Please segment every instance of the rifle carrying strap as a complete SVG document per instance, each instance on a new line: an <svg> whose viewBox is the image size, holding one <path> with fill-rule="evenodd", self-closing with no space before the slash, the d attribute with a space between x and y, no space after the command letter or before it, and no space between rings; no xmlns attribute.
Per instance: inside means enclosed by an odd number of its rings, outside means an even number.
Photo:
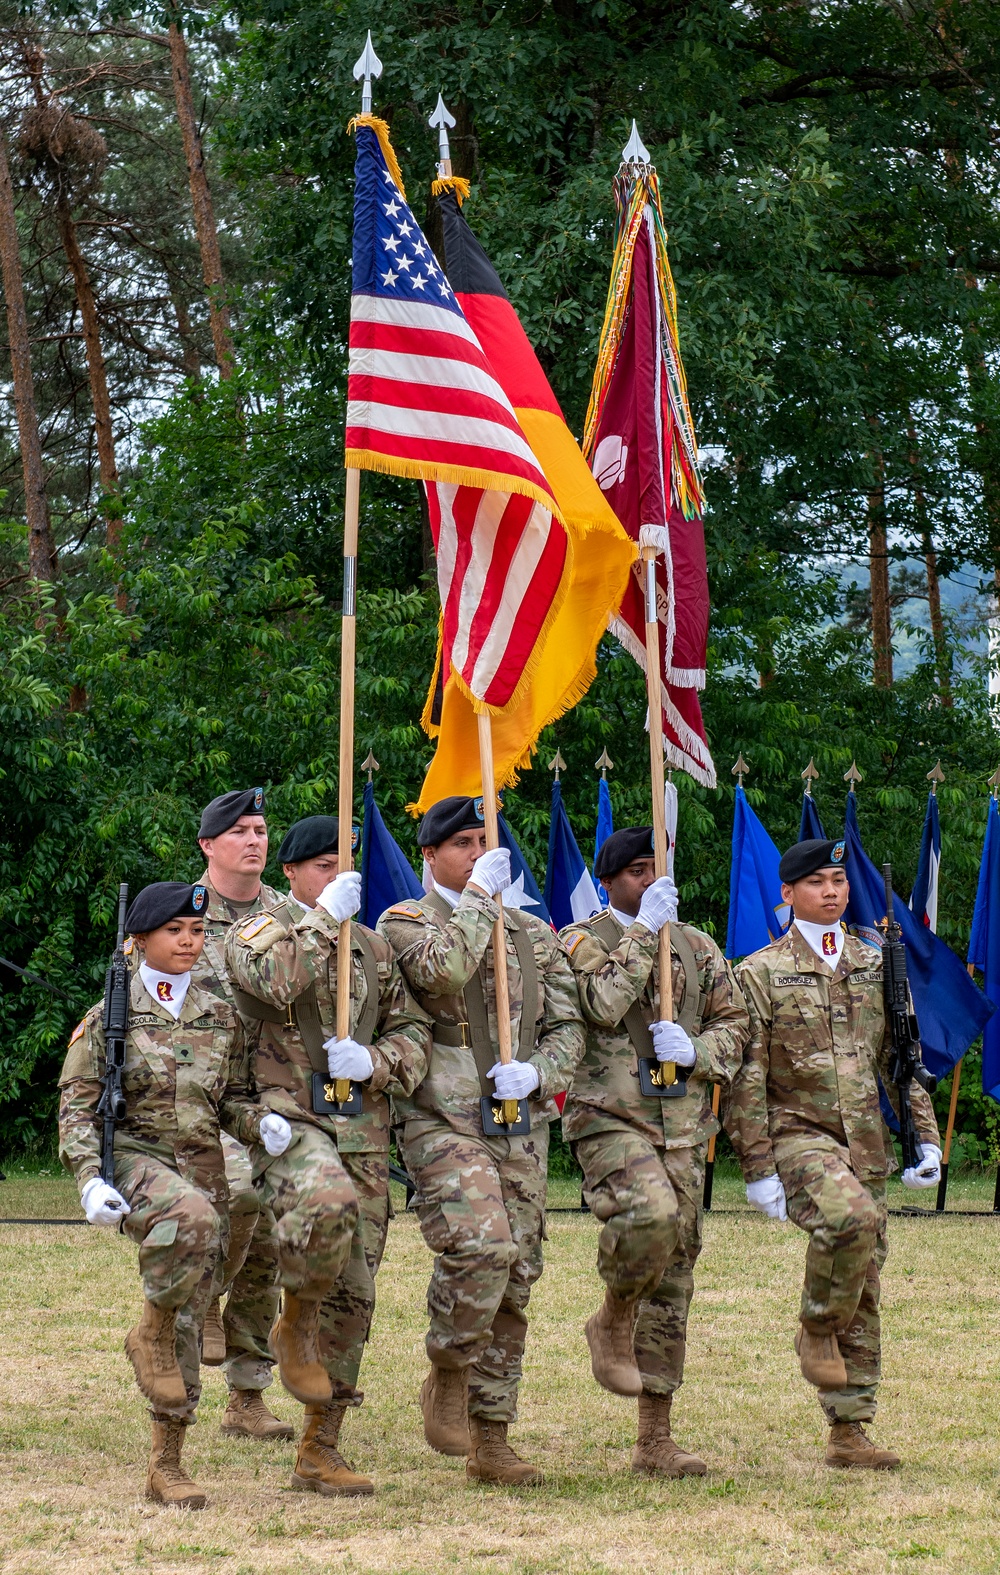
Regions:
<svg viewBox="0 0 1000 1575"><path fill-rule="evenodd" d="M315 987L312 985L284 1008L260 1000L234 986L233 991L234 1002L241 1016L251 1020L268 1022L287 1028L297 1029L303 1042L312 1070L326 1078L328 1074L327 1056L323 1046L330 1034L323 1026L318 1006ZM361 961L366 983L366 1001L352 1035L360 1044L371 1045L379 1011L379 988L377 960L368 937L352 924L351 933L351 948Z"/></svg>
<svg viewBox="0 0 1000 1575"><path fill-rule="evenodd" d="M485 957L462 991L467 1022L462 1027L467 1037L465 1042L473 1055L480 1081L482 1094L489 1098L495 1097L495 1089L487 1074L499 1057L491 1037L485 988ZM522 986L522 1005L519 1041L514 1053L514 1059L528 1060L534 1048L536 1032L535 1006L537 1002L538 974L532 941L527 929L514 914L507 910L505 917L516 955ZM436 913L447 921L451 920L452 910L437 892L431 892L427 900Z"/></svg>
<svg viewBox="0 0 1000 1575"><path fill-rule="evenodd" d="M689 1034L702 1017L702 1006L696 958L693 949L681 925L672 923L670 931L671 947L681 965L684 981L682 999L674 1020ZM637 998L627 1010L622 1021L638 1057L646 1059L654 1056L652 1039L648 1025L643 1016L641 1005ZM623 932L614 917L606 910L592 921L592 930L613 950L618 946Z"/></svg>

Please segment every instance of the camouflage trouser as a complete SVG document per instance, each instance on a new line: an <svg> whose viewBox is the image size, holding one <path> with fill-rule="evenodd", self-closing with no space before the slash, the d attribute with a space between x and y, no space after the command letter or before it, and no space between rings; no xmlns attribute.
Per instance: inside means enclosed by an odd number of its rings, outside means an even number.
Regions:
<svg viewBox="0 0 1000 1575"><path fill-rule="evenodd" d="M444 1368L470 1367L469 1413L500 1421L514 1422L527 1328L527 1309L531 1288L542 1272L549 1132L545 1122L524 1137L506 1139L464 1136L444 1122L421 1118L406 1124L403 1140L406 1167L416 1187L416 1208L425 1242L436 1256L428 1293L429 1330L425 1344L430 1361Z"/></svg>
<svg viewBox="0 0 1000 1575"><path fill-rule="evenodd" d="M819 1393L819 1402L828 1420L869 1421L875 1417L877 1387L880 1376L880 1271L888 1253L886 1191L884 1181L861 1183L852 1171L847 1152L839 1147L778 1158L778 1171L786 1193L789 1219L810 1234L800 1317L814 1327L835 1332L847 1368L848 1382L845 1390Z"/></svg>
<svg viewBox="0 0 1000 1575"><path fill-rule="evenodd" d="M223 1318L226 1345L225 1378L230 1389L261 1390L271 1384L273 1360L266 1342L279 1306L277 1230L272 1210L264 1206L253 1185L251 1163L246 1149L228 1134L221 1135L230 1197L230 1243L223 1268L223 1291L228 1293Z"/></svg>
<svg viewBox="0 0 1000 1575"><path fill-rule="evenodd" d="M159 1308L176 1310L176 1354L188 1395L187 1406L167 1414L192 1422L200 1395L200 1341L205 1312L221 1281L221 1256L227 1236L226 1219L206 1193L161 1159L124 1151L115 1156L115 1184L132 1209L124 1223L125 1232L139 1246L139 1267L146 1299Z"/></svg>
<svg viewBox="0 0 1000 1575"><path fill-rule="evenodd" d="M360 1209L346 1268L322 1302L320 1348L337 1397L359 1407L364 1393L356 1388L365 1343L369 1334L375 1306L375 1277L384 1252L389 1218L388 1154L379 1152L342 1152L340 1158L354 1187Z"/></svg>
<svg viewBox="0 0 1000 1575"><path fill-rule="evenodd" d="M603 1227L598 1242L598 1271L604 1283L617 1298L641 1301L633 1341L645 1393L661 1396L672 1394L683 1382L688 1312L693 1292L693 1270L702 1247L702 1205L706 1145L667 1150L653 1144L637 1132L610 1131L576 1141L574 1152L584 1172L584 1199Z"/></svg>
<svg viewBox="0 0 1000 1575"><path fill-rule="evenodd" d="M255 1185L261 1202L272 1210L277 1223L276 1231L280 1286L307 1300L323 1300L349 1263L359 1211L355 1190L337 1149L335 1139L310 1123L292 1121L292 1142L281 1156L269 1156L256 1144L251 1152L255 1175Z"/></svg>

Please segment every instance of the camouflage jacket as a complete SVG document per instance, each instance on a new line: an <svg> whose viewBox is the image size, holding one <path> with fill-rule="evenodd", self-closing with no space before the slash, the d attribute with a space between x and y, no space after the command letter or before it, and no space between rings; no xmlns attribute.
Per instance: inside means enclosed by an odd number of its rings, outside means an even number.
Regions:
<svg viewBox="0 0 1000 1575"><path fill-rule="evenodd" d="M878 1088L879 1074L895 1109L899 1099L888 1077L890 1046L884 1011L881 958L878 950L848 934L835 973L820 960L793 925L784 937L745 959L737 971L750 1012L752 1034L732 1089L725 1125L749 1183L774 1173L783 1159L832 1141L849 1150L852 1169L861 1181L884 1179L890 1167L884 1139ZM928 1095L915 1083L911 1092L912 1112L920 1140L941 1145L935 1117Z"/></svg>
<svg viewBox="0 0 1000 1575"><path fill-rule="evenodd" d="M739 1066L749 1031L749 1019L744 999L719 948L708 935L688 925L670 927L681 928L696 958L699 994L696 1020L689 1029L696 1052L696 1064L687 1074L688 1094L678 1099L645 1098L639 1088L636 1053L623 1022L624 1014L638 999L646 1023L659 1019L658 937L638 922L623 931L613 915L608 916L620 940L613 949L597 931L608 923L599 918L568 925L561 933L577 983L587 1025L587 1048L570 1089L563 1114L563 1131L570 1141L629 1125L653 1143L666 1148L684 1148L705 1142L720 1127L711 1106L711 1083L728 1086ZM672 993L676 1015L685 994L685 973L676 950L672 949Z"/></svg>
<svg viewBox="0 0 1000 1575"><path fill-rule="evenodd" d="M240 919L252 917L255 913L269 909L282 901L281 893L263 883L255 906L241 913L229 900L219 894L210 882L207 868L198 880L206 886L209 901L205 919L205 943L202 955L193 972L194 981L232 1002L232 989L225 963L225 938L231 926Z"/></svg>
<svg viewBox="0 0 1000 1575"><path fill-rule="evenodd" d="M466 889L449 918L445 918L430 899L402 902L388 909L379 920L378 931L387 938L415 997L437 1024L454 1030L467 1020L463 990L485 958L485 997L495 1058L499 1059L491 930L500 910L494 900ZM512 1036L516 1054L523 1010L522 976L510 932L517 921L530 935L537 971L537 997L529 1006L536 1024L534 1053L529 1058L540 1074L540 1085L529 1101L533 1125L552 1121L559 1115L553 1097L567 1089L585 1044L578 992L563 948L550 927L530 915L505 913L507 965ZM444 1045L435 1037L426 1078L410 1099L393 1099L399 1118L443 1117L457 1132L481 1136L480 1099L483 1091L472 1049L462 1045Z"/></svg>
<svg viewBox="0 0 1000 1575"><path fill-rule="evenodd" d="M379 997L375 1044L369 1047L375 1064L372 1076L363 1086L365 1106L357 1117L335 1117L313 1113L311 1099L312 1062L297 1027L266 1022L247 1023L250 1085L269 1109L292 1118L309 1121L333 1135L342 1152L388 1152L390 1116L388 1095L408 1096L424 1076L430 1042L429 1019L413 999L385 941L366 927L358 926L367 935L377 958ZM262 914L239 920L226 934L225 957L230 981L260 1000L278 1007L285 1007L314 985L321 1022L328 1038L336 1033L337 923L322 908L305 909L290 895ZM351 1032L355 1031L368 999L368 987L363 966L357 954L352 951Z"/></svg>
<svg viewBox="0 0 1000 1575"><path fill-rule="evenodd" d="M244 1032L233 1007L192 981L177 1021L148 993L138 973L133 974L130 990L130 1019L123 1083L127 1114L116 1130L115 1150L148 1154L173 1167L224 1203L226 1195L219 1123L237 1135L256 1137L261 1113L240 1088L233 1088L244 1056ZM101 1172L102 1124L97 1112L106 1064L101 1002L90 1009L72 1036L59 1080L61 1092L59 1122L60 1156L81 1187Z"/></svg>

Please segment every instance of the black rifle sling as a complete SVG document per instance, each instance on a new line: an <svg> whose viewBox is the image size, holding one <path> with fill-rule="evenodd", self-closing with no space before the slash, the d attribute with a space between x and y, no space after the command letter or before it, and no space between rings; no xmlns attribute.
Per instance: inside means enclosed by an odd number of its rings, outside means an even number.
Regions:
<svg viewBox="0 0 1000 1575"><path fill-rule="evenodd" d="M500 1057L491 1037L484 981L486 956L468 981L462 993L468 1028L469 1046L475 1062L483 1096L495 1098L495 1088L487 1073ZM535 1045L538 975L532 942L527 930L509 910L505 915L509 925L522 983L522 1008L519 1041L514 1059L529 1059ZM451 920L452 910L436 892L431 892L426 900L438 915L447 921Z"/></svg>
<svg viewBox="0 0 1000 1575"><path fill-rule="evenodd" d="M690 1034L696 1025L701 1026L703 1012L696 957L681 925L671 924L671 949L677 956L683 970L684 988L681 1003L674 1020ZM622 1021L638 1057L648 1059L655 1055L649 1027L643 1016L640 1002L637 998L627 1010ZM592 930L614 951L624 934L614 917L606 910L591 922Z"/></svg>
<svg viewBox="0 0 1000 1575"><path fill-rule="evenodd" d="M284 1008L260 1000L236 987L233 991L234 1000L240 1015L251 1020L268 1022L287 1027L296 1027L302 1039L312 1070L328 1078L328 1065L324 1042L331 1035L322 1024L314 985L310 987ZM369 1046L377 1023L380 1002L377 960L368 937L352 925L351 938L352 951L358 954L364 972L367 990L365 1004L352 1035L361 1044Z"/></svg>

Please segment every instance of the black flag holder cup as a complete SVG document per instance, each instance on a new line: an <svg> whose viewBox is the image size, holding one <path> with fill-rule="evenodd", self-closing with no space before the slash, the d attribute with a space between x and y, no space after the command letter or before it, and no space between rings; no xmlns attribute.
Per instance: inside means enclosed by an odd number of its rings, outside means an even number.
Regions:
<svg viewBox="0 0 1000 1575"><path fill-rule="evenodd" d="M312 1073L312 1111L318 1115L353 1116L361 1114L363 1106L363 1089L361 1084L343 1079L333 1080L320 1073ZM338 1097L346 1085L347 1091L346 1097Z"/></svg>
<svg viewBox="0 0 1000 1575"><path fill-rule="evenodd" d="M687 1081L681 1069L675 1069L674 1079L668 1083L664 1081L664 1063L660 1063L655 1057L638 1059L638 1071L640 1092L645 1097L654 1097L664 1099L673 1099L685 1097L687 1093ZM666 1063L673 1067L675 1063Z"/></svg>

